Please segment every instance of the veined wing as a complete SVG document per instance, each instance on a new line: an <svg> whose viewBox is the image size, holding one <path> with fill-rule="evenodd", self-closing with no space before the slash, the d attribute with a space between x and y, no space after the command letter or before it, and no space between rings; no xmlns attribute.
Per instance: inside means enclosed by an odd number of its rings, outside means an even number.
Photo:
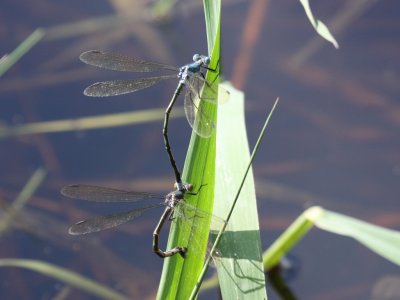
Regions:
<svg viewBox="0 0 400 300"><path fill-rule="evenodd" d="M214 82L210 82L205 79L198 73L191 73L191 75L188 80L188 81L196 92L199 93L202 91L203 86L207 86L207 88L203 94L201 100L208 102L214 103L218 103L220 105L225 103L229 100L230 96L230 92L219 84L217 84Z"/></svg>
<svg viewBox="0 0 400 300"><path fill-rule="evenodd" d="M94 66L111 70L121 71L140 72L147 72L163 70L178 71L180 70L175 67L159 63L147 61L119 54L100 51L101 50L92 50L82 53L79 57L81 61L87 64Z"/></svg>
<svg viewBox="0 0 400 300"><path fill-rule="evenodd" d="M222 104L229 100L230 92L216 84L213 84L207 81L198 74L192 74L185 83L186 90L185 95L184 108L187 120L194 131L200 136L206 138L210 137L215 127L215 125L209 112L205 110L204 106L200 103L203 101L213 104ZM201 98L198 96L201 95Z"/></svg>
<svg viewBox="0 0 400 300"><path fill-rule="evenodd" d="M141 192L136 192L126 191L105 187L96 186L80 184L75 184L66 186L61 189L61 194L70 198L77 199L99 202L134 202L146 199L163 199L160 197L152 194Z"/></svg>
<svg viewBox="0 0 400 300"><path fill-rule="evenodd" d="M206 112L203 105L201 104L202 98L200 100L199 96L203 88L203 81L197 80L197 76L193 76L187 81L185 85L185 95L184 106L185 114L189 124L196 133L200 136L206 138L210 137L215 127L215 125L208 112ZM214 104L216 103L216 95L210 95L210 93L206 96L205 94L204 96L209 98L215 102L207 101Z"/></svg>
<svg viewBox="0 0 400 300"><path fill-rule="evenodd" d="M115 227L134 219L141 216L145 212L150 209L157 207L163 206L163 204L159 204L151 206L132 210L98 217L82 221L79 222L69 228L69 234L74 235L79 235L91 233Z"/></svg>
<svg viewBox="0 0 400 300"><path fill-rule="evenodd" d="M120 95L137 91L142 89L147 88L163 80L170 79L177 79L176 75L165 75L167 76L151 77L134 80L118 80L102 82L99 82L89 86L83 91L86 96L99 97L104 97Z"/></svg>

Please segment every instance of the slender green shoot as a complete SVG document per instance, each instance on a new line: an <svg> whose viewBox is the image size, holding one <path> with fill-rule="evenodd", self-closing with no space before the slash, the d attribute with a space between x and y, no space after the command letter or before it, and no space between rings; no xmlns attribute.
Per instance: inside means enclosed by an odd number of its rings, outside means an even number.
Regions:
<svg viewBox="0 0 400 300"><path fill-rule="evenodd" d="M35 45L43 38L45 34L45 30L41 28L38 28L27 38L11 53L0 59L0 77L6 72L23 56Z"/></svg>
<svg viewBox="0 0 400 300"><path fill-rule="evenodd" d="M33 174L28 181L15 200L9 207L5 209L5 213L0 220L0 235L2 235L12 221L18 214L29 200L40 185L44 179L46 175L46 170L40 167Z"/></svg>

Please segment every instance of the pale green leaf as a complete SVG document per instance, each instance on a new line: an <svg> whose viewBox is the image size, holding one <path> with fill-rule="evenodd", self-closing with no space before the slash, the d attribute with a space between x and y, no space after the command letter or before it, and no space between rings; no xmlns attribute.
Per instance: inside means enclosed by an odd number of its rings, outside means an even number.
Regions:
<svg viewBox="0 0 400 300"><path fill-rule="evenodd" d="M323 213L317 215L314 221L316 226L324 230L337 234L350 237L358 241L362 244L386 259L400 266L400 232L379 226L363 221L341 214L326 210L323 210Z"/></svg>
<svg viewBox="0 0 400 300"><path fill-rule="evenodd" d="M219 280L223 299L266 299L265 279L262 262L261 245L255 189L252 171L250 170L226 229L218 246L218 251L221 256L216 259ZM221 106L218 112L216 171L214 214L225 217L229 212L248 165L250 158L244 115L244 94L227 84L221 85L230 92L230 101ZM220 228L212 228L215 232L219 232Z"/></svg>
<svg viewBox="0 0 400 300"><path fill-rule="evenodd" d="M263 256L264 267L266 271L277 264L283 256L291 250L314 225L321 229L337 234L350 237L358 241L362 244L381 256L394 263L400 266L400 232L375 225L341 214L323 209L323 208L315 206L310 208L303 212L267 250Z"/></svg>

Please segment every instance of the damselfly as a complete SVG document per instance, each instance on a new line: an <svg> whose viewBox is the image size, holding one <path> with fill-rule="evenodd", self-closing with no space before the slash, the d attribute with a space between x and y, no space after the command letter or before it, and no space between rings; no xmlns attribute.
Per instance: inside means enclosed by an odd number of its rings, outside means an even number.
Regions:
<svg viewBox="0 0 400 300"><path fill-rule="evenodd" d="M179 221L181 226L196 226L208 234L211 217L216 218L209 214L196 208L185 202L184 198L185 194L192 194L192 184L185 184L166 195L163 202L143 207L85 220L79 222L69 228L70 235L79 235L91 233L115 227L137 218L147 211L154 208L165 206L165 209L153 233L153 251L162 258L172 256L178 253L184 256L187 251L187 246L177 246L169 250L164 251L159 248L159 235L164 224L167 219ZM147 193L141 192L126 191L105 187L95 186L89 185L77 184L63 187L61 193L69 198L87 200L89 201L113 203L118 202L135 202L143 200L157 199L161 201L162 197ZM179 214L174 214L175 210Z"/></svg>
<svg viewBox="0 0 400 300"><path fill-rule="evenodd" d="M229 97L229 92L223 89L218 89L211 83L205 80L205 76L201 70L209 70L214 72L217 70L209 68L210 58L207 56L196 54L193 57L193 62L185 65L180 68L159 63L142 60L137 58L129 57L118 54L94 50L83 52L80 56L80 60L87 64L111 70L134 72L150 72L162 70L176 72L172 75L165 75L138 79L122 80L116 80L96 83L88 87L83 91L86 96L101 97L114 96L134 92L151 86L163 80L170 79L179 79L178 85L166 110L163 129L163 134L165 147L175 174L177 184L181 182L181 177L171 150L168 135L168 125L170 113L175 102L185 87L185 93L184 108L187 120L192 128L199 136L207 138L212 134L214 127L214 123L200 104L202 100L215 104L218 98L217 91L222 91L223 95L219 96L225 100ZM204 86L207 85L207 96L199 97Z"/></svg>

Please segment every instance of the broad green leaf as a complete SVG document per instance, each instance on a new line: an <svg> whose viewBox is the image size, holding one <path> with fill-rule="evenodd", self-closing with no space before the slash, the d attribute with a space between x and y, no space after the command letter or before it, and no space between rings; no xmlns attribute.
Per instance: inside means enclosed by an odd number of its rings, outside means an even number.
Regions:
<svg viewBox="0 0 400 300"><path fill-rule="evenodd" d="M254 181L251 169L247 177L226 230L223 234L221 241L218 246L219 255L223 256L216 259L219 281L223 299L266 299L265 279L262 262L262 256L257 207ZM244 94L227 84L221 85L230 91L230 101L221 106L218 112L218 118L216 172L214 214L221 216L227 216L231 208L236 194L245 173L250 157L244 115ZM220 228L210 228L218 233Z"/></svg>
<svg viewBox="0 0 400 300"><path fill-rule="evenodd" d="M0 267L18 267L28 269L45 275L54 278L63 282L73 287L86 291L86 292L101 298L104 299L109 299L120 300L127 299L129 298L113 290L83 276L77 273L71 271L46 262L36 260L22 259L0 259Z"/></svg>
<svg viewBox="0 0 400 300"><path fill-rule="evenodd" d="M339 49L339 46L336 40L331 33L326 25L320 20L315 17L312 12L309 4L309 0L299 0L303 7L310 22L318 34L325 39L333 44L335 48Z"/></svg>
<svg viewBox="0 0 400 300"><path fill-rule="evenodd" d="M301 239L314 225L321 229L337 234L350 237L358 241L381 256L394 263L400 266L400 232L375 225L341 214L326 210L320 207L315 206L308 209L299 216L271 246L263 255L264 267L266 271L272 267L279 263L280 259L296 245Z"/></svg>
<svg viewBox="0 0 400 300"><path fill-rule="evenodd" d="M218 260L218 253L217 248L220 242L221 241L230 221L237 203L241 194L242 189L244 186L253 161L256 154L259 148L261 142L263 138L271 117L277 105L279 99L277 99L274 104L263 126L257 141L255 145L246 167L240 181L234 197L229 209L228 213L224 219L225 221L217 233L212 233L215 239L209 255L208 255L198 281L198 283L193 290L190 296L190 299L195 299L199 291L200 287L208 268L212 255L216 254L217 256L215 259ZM221 253L222 257L226 255L229 257L229 253L235 253L236 249L228 250L232 252L227 251L228 249L222 249ZM235 288L232 284L230 288ZM237 246L232 244L230 246ZM224 250L226 254L223 254Z"/></svg>
<svg viewBox="0 0 400 300"><path fill-rule="evenodd" d="M178 245L187 247L188 251L184 259L179 255L164 259L164 265L157 297L157 299L188 299L189 295L196 283L198 276L201 271L203 264L208 240L209 224L203 224L200 226L185 227L179 226L179 222L174 222L171 226L167 247L169 249ZM197 196L185 196L187 202L207 213L212 213L214 194L215 150L215 129L210 138L203 138L193 133L190 142L182 176L184 182L193 184L195 191L199 191ZM220 59L219 29L220 15L220 1L211 0L204 2L208 40L208 47L211 54L211 62L209 67L217 70ZM202 100L201 107L210 118L216 123L217 106ZM208 72L206 78L208 82L212 82L214 87L218 85L218 72ZM208 86L204 87L202 97L209 94ZM207 219L208 223L212 220ZM214 8L210 11L207 9ZM193 218L192 222L197 219Z"/></svg>

